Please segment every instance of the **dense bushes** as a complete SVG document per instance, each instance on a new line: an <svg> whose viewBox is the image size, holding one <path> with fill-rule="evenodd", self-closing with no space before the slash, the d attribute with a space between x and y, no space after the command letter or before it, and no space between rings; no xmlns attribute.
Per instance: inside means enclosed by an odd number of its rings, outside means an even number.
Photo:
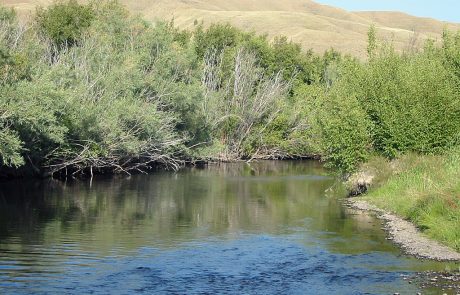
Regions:
<svg viewBox="0 0 460 295"><path fill-rule="evenodd" d="M391 158L405 152L438 153L458 144L460 137L460 49L460 34L445 33L443 47L429 41L423 51L402 55L394 52L390 46L378 46L374 29L370 30L369 61L364 63L330 49L320 57L281 36L270 42L267 37L241 31L227 24L196 25L193 31L180 31L171 23L150 24L132 16L116 1L91 1L86 5L72 1L58 2L45 9L39 9L32 27L26 30L16 19L14 11L0 9L0 157L2 167L21 167L38 172L67 173L98 171L144 171L154 164L179 165L181 161L200 158L221 160L321 156L333 166L344 172L352 171L371 154L376 153Z"/></svg>
<svg viewBox="0 0 460 295"><path fill-rule="evenodd" d="M80 38L83 33L91 24L93 17L93 9L89 6L79 4L76 0L70 0L67 2L58 2L47 9L42 8L37 11L36 20L41 31L49 38L53 41L56 46L61 47L74 45Z"/></svg>
<svg viewBox="0 0 460 295"><path fill-rule="evenodd" d="M143 22L120 15L124 8L117 6L118 10L112 10L109 2L84 6L71 2L56 4L38 14L39 21L36 30L17 32L21 40L13 46L6 38L0 41L10 56L23 55L27 64L31 64L29 78L13 75L13 71L6 72L4 81L13 81L0 90L0 103L2 131L0 136L2 143L0 154L4 165L15 166L26 165L38 171L56 173L88 171L93 169L125 172L147 168L152 162L176 165L186 138L174 129L180 124L179 111L170 106L169 100L181 101L192 92L183 87L184 81L170 73L171 67L166 63L168 59L177 59L166 56L175 46L171 40L169 29L165 26L151 28ZM51 30L48 37L59 43L59 50L55 51L52 44L41 37L42 29L50 25L61 26L53 22L63 20L55 14L62 14L67 17L80 8L95 17L87 33L80 32L81 22L73 23L71 29L77 28L78 33L65 33L66 39L57 38ZM110 14L117 19L117 24L127 29L110 35L103 31L107 25L105 20ZM161 51L154 58L149 51L155 45L149 44L151 36L157 34L159 38L155 41L160 44ZM123 47L112 46L121 39L125 40ZM168 82L168 88L156 84ZM158 71L165 71L162 76L157 75ZM139 30L134 35L131 31L135 28ZM9 62L10 69L16 64ZM69 22L76 21L72 15ZM18 25L15 30L21 30Z"/></svg>
<svg viewBox="0 0 460 295"><path fill-rule="evenodd" d="M443 66L442 61L424 53L408 58L389 53L382 56L370 64L365 73L365 78L356 86L364 90L360 97L364 108L373 122L373 138L375 149L389 157L396 157L400 152L414 151L424 153L438 153L447 148L456 144L460 133L460 116L459 95L455 80L451 72Z"/></svg>
<svg viewBox="0 0 460 295"><path fill-rule="evenodd" d="M287 155L288 151L280 151L277 145L283 141L265 143L269 130L274 132L272 122L282 122L278 119L292 84L282 77L294 77L298 72L296 63L316 67L310 54L303 54L298 46L284 39L272 46L265 37L240 31L227 25L215 25L207 29L199 25L193 33L175 29L172 23L158 23L153 26L140 19L131 17L124 8L115 1L93 1L85 6L74 1L60 2L38 10L32 29L26 31L16 20L14 12L1 9L0 62L3 86L0 91L1 159L3 166L25 166L26 170L55 173L62 173L146 170L154 163L177 166L182 160L200 157L232 160L251 157L264 146L261 156L270 155ZM273 57L281 51L292 66L288 71ZM262 134L255 138L255 132Z"/></svg>
<svg viewBox="0 0 460 295"><path fill-rule="evenodd" d="M370 122L365 111L361 107L359 102L354 93L350 93L341 85L336 84L333 88L328 90L320 89L315 90L316 95L310 96L311 106L309 110L311 129L311 139L313 144L328 163L334 167L346 172L351 171L360 163L366 160L371 149L370 131Z"/></svg>
<svg viewBox="0 0 460 295"><path fill-rule="evenodd" d="M319 134L320 152L336 166L345 171L353 171L361 161L366 160L366 154L377 153L392 159L407 152L414 152L426 154L437 154L460 144L460 94L459 81L456 71L456 61L450 34L446 33L444 39L444 47L436 48L430 41L424 50L413 54L398 54L388 45L384 45L375 52L370 52L371 58L367 64L359 64L354 61L342 61L339 67L337 80L323 92L326 98L314 98L308 100L315 110L310 113L313 119L313 134ZM329 106L321 101L323 101L329 102Z"/></svg>

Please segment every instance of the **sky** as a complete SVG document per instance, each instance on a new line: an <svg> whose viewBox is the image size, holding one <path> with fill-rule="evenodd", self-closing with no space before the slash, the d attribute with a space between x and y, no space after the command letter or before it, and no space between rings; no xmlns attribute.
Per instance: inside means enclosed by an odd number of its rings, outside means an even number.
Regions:
<svg viewBox="0 0 460 295"><path fill-rule="evenodd" d="M316 2L342 8L353 11L366 10L371 10L388 11L388 10L405 12L417 16L436 18L436 19L460 23L460 0L316 0Z"/></svg>

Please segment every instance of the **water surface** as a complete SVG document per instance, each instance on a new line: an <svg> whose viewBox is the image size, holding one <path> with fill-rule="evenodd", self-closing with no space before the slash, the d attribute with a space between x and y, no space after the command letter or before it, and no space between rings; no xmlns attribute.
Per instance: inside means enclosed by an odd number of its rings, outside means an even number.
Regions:
<svg viewBox="0 0 460 295"><path fill-rule="evenodd" d="M416 284L410 284L401 276L427 270L448 270L459 266L446 263L424 262L401 255L400 251L385 239L380 222L369 216L347 212L331 189L337 182L319 163L313 161L287 162L266 161L249 165L241 163L212 166L204 169L190 168L176 172L159 172L149 175L62 182L53 180L28 182L18 181L0 183L0 294L276 294L415 294L420 291ZM441 290L423 290L423 294L439 294Z"/></svg>

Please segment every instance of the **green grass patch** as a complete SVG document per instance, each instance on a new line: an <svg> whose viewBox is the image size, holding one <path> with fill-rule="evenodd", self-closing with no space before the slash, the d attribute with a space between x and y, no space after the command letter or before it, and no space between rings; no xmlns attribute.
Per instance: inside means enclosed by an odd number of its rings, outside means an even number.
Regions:
<svg viewBox="0 0 460 295"><path fill-rule="evenodd" d="M393 212L417 225L426 235L460 251L460 149L456 149L442 156L429 156L407 155L391 163L394 172L390 175L385 168L387 177L386 181L380 180L376 188L372 189L364 198L379 207Z"/></svg>

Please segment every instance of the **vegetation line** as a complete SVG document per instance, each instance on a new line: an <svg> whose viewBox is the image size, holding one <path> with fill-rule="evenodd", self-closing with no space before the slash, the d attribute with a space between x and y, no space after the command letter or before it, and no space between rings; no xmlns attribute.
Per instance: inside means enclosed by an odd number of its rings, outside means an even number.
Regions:
<svg viewBox="0 0 460 295"><path fill-rule="evenodd" d="M386 211L391 212L413 223L427 236L443 243L460 252L460 185L458 179L460 179L460 149L456 148L443 155L428 155L422 156L414 154L407 154L395 160L389 161L382 158L374 158L362 166L360 171L361 177L353 178L353 187L357 184L356 180L361 179L361 184L366 180L370 186L368 193L358 198L356 202L364 201Z"/></svg>
<svg viewBox="0 0 460 295"><path fill-rule="evenodd" d="M271 42L264 36L243 32L229 25L218 24L207 27L197 23L193 31L182 31L175 28L173 23L150 24L140 18L130 16L126 9L115 1L92 1L84 5L72 0L57 2L47 8L39 8L32 21L26 24L19 22L13 10L0 8L0 154L2 175L30 174L61 175L88 173L122 173L143 172L158 164L177 169L186 161L215 159L229 161L240 159L301 157L320 155L330 165L345 173L353 172L373 154L394 158L405 153L439 154L460 142L460 105L459 101L460 77L460 34L445 32L442 47L429 40L421 51L414 48L402 54L396 53L390 44L379 44L375 28L370 28L367 63L331 50L320 56L302 50L299 45L280 37Z"/></svg>
<svg viewBox="0 0 460 295"><path fill-rule="evenodd" d="M433 240L426 237L411 223L394 214L376 207L370 204L369 201L365 201L361 199L351 199L345 204L352 209L364 212L372 212L376 214L378 218L385 222L385 229L388 233L390 239L401 248L407 254L415 256L420 258L441 261L460 261L460 253Z"/></svg>

